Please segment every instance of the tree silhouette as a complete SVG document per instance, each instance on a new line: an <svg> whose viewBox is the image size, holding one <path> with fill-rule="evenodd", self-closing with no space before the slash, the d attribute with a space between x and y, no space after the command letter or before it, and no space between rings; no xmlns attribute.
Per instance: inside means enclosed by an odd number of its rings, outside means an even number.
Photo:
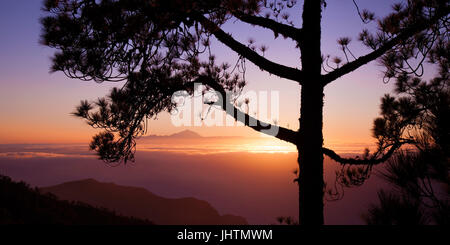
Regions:
<svg viewBox="0 0 450 245"><path fill-rule="evenodd" d="M441 45L432 51L434 57L440 65L440 74L428 83L416 77L411 77L405 74L398 78L396 84L396 93L403 97L394 97L387 95L383 98L381 108L384 116L392 119L390 124L397 125L401 123L400 117L407 117L411 118L407 133L414 141L414 149L400 151L392 158L388 160L385 171L380 175L394 187L394 191L382 190L378 192L380 205L373 205L364 217L368 224L450 224L450 97L450 83L448 69L450 64L449 57L449 42L445 46ZM383 127L384 123L378 123Z"/></svg>
<svg viewBox="0 0 450 245"><path fill-rule="evenodd" d="M412 156L418 153L402 153L388 162L387 170L393 174L389 177L383 176L395 185L395 174L404 174L404 176L397 176L397 179L402 179L406 176L408 171L426 171L421 174L427 175L427 170L413 165L407 161L418 162L418 158L425 159L429 157L428 161L441 161L432 156L439 149L440 154L448 154L450 150L450 140L449 93L449 50L450 44L447 37L443 38L438 37L434 40L436 44L431 48L427 50L428 60L437 65L437 76L428 82L421 79L415 71L395 71L396 77L395 92L398 97L387 94L381 99L381 117L374 120L373 136L378 139L379 147L384 148L383 144L395 143L396 138L402 137L418 151L420 156ZM337 173L335 188L329 190L332 200L341 198L345 187L360 186L370 175L373 164L362 167L349 164L344 166ZM396 203L399 199L395 199L384 192L380 192L380 200L391 200ZM441 164L441 171L445 177L446 168ZM387 69L396 69L394 64L389 64ZM394 140L386 141L390 137ZM441 177L441 182L446 182ZM389 159L385 157L379 160ZM404 168L403 172L398 168ZM374 163L381 163L381 160Z"/></svg>
<svg viewBox="0 0 450 245"><path fill-rule="evenodd" d="M387 66L386 77L393 78L398 70L418 71L407 61L427 56L428 50L435 46L434 40L443 36L442 30L448 28L449 7L447 1L408 1L393 6L393 12L384 18L378 18L368 10L357 11L363 22L377 21L375 31L363 30L360 35L361 42L372 50L367 54L356 58L349 48L350 38L338 39L338 44L346 57L345 61L338 57L332 58L334 65L329 63L329 56L323 56L321 49L321 16L327 1L305 0L303 4L302 27L295 26L288 11L298 3L294 0L197 0L101 0L47 0L43 6L47 16L42 19L43 30L42 39L43 44L58 49L53 58L52 71L62 71L69 77L83 80L106 81L126 81L123 88L113 90L109 96L94 103L82 102L74 114L85 119L91 126L106 130L94 137L90 146L105 162L132 161L135 149L135 139L146 131L146 118L150 118L162 111L172 111L175 106L170 97L175 91L184 90L193 95L193 83L201 83L209 90L221 94L223 99L215 102L232 117L257 131L268 133L273 129L278 132L275 137L296 145L299 153L299 220L301 224L323 224L323 198L324 194L323 159L324 154L343 164L357 165L364 164L369 165L385 161L401 145L408 142L399 135L379 134L379 150L361 159L343 158L330 149L323 148L323 138L322 131L324 86L378 58ZM249 61L264 71L295 82L301 85L300 127L296 131L262 122L239 109L235 99L247 82L245 78L245 69L236 69L227 64L217 64L209 46L215 39L238 54L237 66L245 68L245 61ZM301 53L300 68L289 67L264 58L267 46L256 47L254 40L249 40L248 44L241 43L222 29L222 25L231 21L238 21L264 28L273 33L275 38L281 36L294 42Z"/></svg>

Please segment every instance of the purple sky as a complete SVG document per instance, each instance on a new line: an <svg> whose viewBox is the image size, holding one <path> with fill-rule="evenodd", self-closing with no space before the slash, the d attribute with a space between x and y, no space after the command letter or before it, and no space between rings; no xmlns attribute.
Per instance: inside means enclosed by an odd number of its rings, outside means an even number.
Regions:
<svg viewBox="0 0 450 245"><path fill-rule="evenodd" d="M30 0L16 1L0 1L0 75L0 113L2 117L0 123L0 143L72 142L87 142L94 131L80 120L69 115L81 99L93 99L105 95L114 84L99 84L68 79L60 73L49 74L49 58L54 51L38 44L40 30L39 17L43 15L40 9L41 1ZM391 85L382 84L380 67L373 63L340 79L326 88L325 107L324 113L325 119L324 127L325 143L371 142L370 131L372 120L377 116L379 102L382 95L391 91ZM355 54L362 55L369 52L357 42L357 34L363 27L351 0L327 1L327 6L323 14L323 38L322 45L324 54L341 55L336 43L336 39L343 36L350 36L353 41L350 47ZM300 87L293 82L277 78L259 70L250 64L248 68L248 90L280 90L280 106L283 108L280 113L279 124L295 129L298 127L299 97ZM286 65L298 67L299 56L291 41L280 38L273 40L273 34L265 30L253 29L247 25L230 23L224 26L225 31L232 32L236 39L245 41L252 36L258 43L270 46L265 56ZM206 135L239 135L252 133L249 129L224 127L218 129L214 127L204 127L193 129ZM170 125L167 113L162 113L158 120L150 122L151 133L166 134L182 130ZM368 8L382 16L388 11L393 1L360 1L360 8ZM220 61L234 61L237 56L227 48L220 44L214 44L214 51ZM299 24L301 10L301 0L297 7L290 11L294 21Z"/></svg>

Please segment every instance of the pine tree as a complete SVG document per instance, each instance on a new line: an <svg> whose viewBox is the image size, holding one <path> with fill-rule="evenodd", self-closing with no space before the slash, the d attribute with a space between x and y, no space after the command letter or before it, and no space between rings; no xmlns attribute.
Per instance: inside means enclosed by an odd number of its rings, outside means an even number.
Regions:
<svg viewBox="0 0 450 245"><path fill-rule="evenodd" d="M200 83L226 98L238 94L246 84L245 75L226 64L216 64L216 60L210 49L212 40L217 40L239 55L239 65L249 61L265 72L293 81L301 85L300 128L294 130L264 123L237 108L236 101L224 99L217 102L229 115L255 130L263 132L274 132L266 129L276 129L276 138L289 142L297 146L299 170L299 220L301 224L323 224L323 199L324 195L323 162L324 154L343 164L350 165L369 165L385 161L397 149L409 141L396 134L379 136L379 150L361 159L343 158L330 149L324 148L322 130L323 118L324 88L337 79L377 59L387 66L385 77L389 78L396 77L398 69L418 70L409 65L408 60L427 55L427 50L434 46L434 38L447 34L449 9L448 1L428 0L410 0L394 5L392 13L384 18L379 18L366 9L361 11L354 0L357 11L363 22L377 21L377 27L375 31L362 30L359 40L373 51L356 58L349 48L350 38L338 39L338 44L346 56L345 60L338 57L331 59L336 63L330 65L328 56L323 55L321 50L322 12L326 7L326 1L304 0L301 27L294 25L288 10L298 4L295 0L138 0L47 0L44 5L46 16L42 20L43 31L42 44L58 49L54 56L52 70L64 72L68 77L99 82L108 81L127 81L122 89L114 89L109 96L94 103L83 101L74 114L85 119L91 126L106 130L93 138L90 147L98 152L101 159L112 162L133 160L137 137L145 132L145 119L154 116L163 111L172 111L176 105L169 99L175 91L185 90L192 95L194 83ZM290 67L271 61L263 56L268 47L257 48L253 41L246 44L240 42L222 29L223 24L232 21L239 21L264 28L273 33L275 38L281 36L294 42L301 54L299 68Z"/></svg>

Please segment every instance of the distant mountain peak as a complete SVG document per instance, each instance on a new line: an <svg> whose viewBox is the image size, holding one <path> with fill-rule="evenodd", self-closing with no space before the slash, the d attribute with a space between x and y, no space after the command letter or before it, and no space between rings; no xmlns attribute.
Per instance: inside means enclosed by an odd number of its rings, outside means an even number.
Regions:
<svg viewBox="0 0 450 245"><path fill-rule="evenodd" d="M191 130L188 130L188 129L169 135L151 135L143 137L144 139L147 138L182 138L186 139L191 138L203 138L201 135Z"/></svg>
<svg viewBox="0 0 450 245"><path fill-rule="evenodd" d="M175 133L169 136L169 137L176 138L198 138L202 137L202 136L195 132L190 130L184 130L177 133Z"/></svg>

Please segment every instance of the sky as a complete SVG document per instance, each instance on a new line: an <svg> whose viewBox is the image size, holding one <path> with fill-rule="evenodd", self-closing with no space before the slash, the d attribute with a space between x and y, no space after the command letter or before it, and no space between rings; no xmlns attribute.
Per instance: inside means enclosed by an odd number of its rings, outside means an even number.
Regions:
<svg viewBox="0 0 450 245"><path fill-rule="evenodd" d="M88 142L95 131L82 121L70 115L81 99L93 100L106 95L112 87L122 85L115 83L105 83L85 82L67 78L61 72L49 73L50 58L55 50L39 44L40 27L39 19L43 14L40 9L42 1L30 0L8 0L0 2L0 144L23 143L76 143ZM369 143L373 142L370 131L373 119L377 116L381 97L392 90L392 84L382 84L382 69L375 61L356 71L339 79L325 88L324 125L325 144ZM361 22L351 0L329 0L323 13L322 30L322 49L324 54L341 55L336 42L339 37L346 36L351 37L353 41L350 46L354 54L362 55L370 51L358 44L357 35L364 26ZM247 73L248 85L244 91L279 91L280 103L280 115L277 122L282 126L297 130L300 105L300 86L294 82L268 75L248 62ZM269 47L265 57L289 66L299 67L299 56L293 42L279 38L275 40L271 32L239 23L228 23L223 28L228 32L233 33L233 37L244 42L250 38L257 40L257 45L264 44ZM189 128L206 136L221 135L243 135L254 136L258 134L244 127L203 127ZM186 129L173 126L168 113L161 113L157 119L150 122L150 134L169 134ZM388 11L393 1L358 1L361 8L367 8L382 16ZM237 57L231 50L219 43L214 43L213 50L219 60L234 63ZM292 9L293 19L296 24L300 24L300 8Z"/></svg>

